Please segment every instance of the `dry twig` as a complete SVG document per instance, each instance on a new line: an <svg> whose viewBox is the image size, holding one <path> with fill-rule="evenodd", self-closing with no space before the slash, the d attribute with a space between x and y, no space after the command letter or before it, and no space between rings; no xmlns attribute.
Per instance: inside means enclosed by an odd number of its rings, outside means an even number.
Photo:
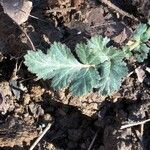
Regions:
<svg viewBox="0 0 150 150"><path fill-rule="evenodd" d="M32 41L28 35L21 27L18 23L15 22L19 28L25 35L29 42L33 50L36 51L36 49Z"/></svg>
<svg viewBox="0 0 150 150"><path fill-rule="evenodd" d="M44 129L42 133L36 140L32 145L29 150L33 150L35 147L43 137L47 132L50 128L52 124L50 122L45 129Z"/></svg>
<svg viewBox="0 0 150 150"><path fill-rule="evenodd" d="M108 0L99 0L106 5L108 5L106 6L116 11L122 15L122 16L126 16L130 18L136 20L134 21L139 21L137 18L130 14L126 12L119 8Z"/></svg>
<svg viewBox="0 0 150 150"><path fill-rule="evenodd" d="M150 122L150 119L149 119L142 121L138 122L125 125L122 125L120 129L124 129L135 126L139 125L143 125L148 122Z"/></svg>
<svg viewBox="0 0 150 150"><path fill-rule="evenodd" d="M68 12L72 10L75 10L77 8L75 7L69 7L67 8L58 8L47 10L46 13L50 13L63 12Z"/></svg>
<svg viewBox="0 0 150 150"><path fill-rule="evenodd" d="M88 150L92 150L91 149L98 135L98 132L100 131L97 131L94 136L93 139L90 144L88 148Z"/></svg>

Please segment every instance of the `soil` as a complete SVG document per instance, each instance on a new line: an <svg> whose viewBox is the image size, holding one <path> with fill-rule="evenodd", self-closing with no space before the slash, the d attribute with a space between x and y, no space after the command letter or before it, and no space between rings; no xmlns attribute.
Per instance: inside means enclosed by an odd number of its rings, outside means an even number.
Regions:
<svg viewBox="0 0 150 150"><path fill-rule="evenodd" d="M134 70L139 66L143 68L150 67L150 57L142 63L134 63L130 59L128 63L133 74L125 79L119 91L108 97L103 97L96 93L90 93L86 96L78 97L73 96L65 89L58 91L54 91L50 85L50 81L36 80L36 76L30 73L27 68L23 63L24 59L23 57L31 47L25 35L11 19L11 18L2 12L0 15L0 47L1 51L0 68L0 144L0 150L28 150L36 139L37 139L47 125L51 123L51 127L45 135L36 146L34 150L125 150L150 150L150 122L145 123L144 126L140 125L135 126L124 129L121 129L121 125L135 123L148 119L150 114L150 76L149 72L145 71L145 77L142 83L138 80L137 75ZM121 15L98 0L33 0L33 8L31 14L39 19L31 17L24 23L20 27L27 32L35 47L44 51L55 41L59 41L66 44L73 51L76 44L87 39L96 34L106 36L110 38L113 45L119 47L126 43L139 23L133 19ZM150 18L150 0L112 0L111 2L121 9L133 15L141 21L139 22L144 22Z"/></svg>

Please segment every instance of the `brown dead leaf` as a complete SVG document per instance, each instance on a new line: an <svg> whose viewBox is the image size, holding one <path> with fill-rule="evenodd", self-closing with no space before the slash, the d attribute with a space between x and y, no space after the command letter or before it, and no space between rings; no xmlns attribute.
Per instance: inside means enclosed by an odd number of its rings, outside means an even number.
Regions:
<svg viewBox="0 0 150 150"><path fill-rule="evenodd" d="M116 43L121 44L126 40L128 36L125 28L124 29L124 30L112 39L116 42Z"/></svg>
<svg viewBox="0 0 150 150"><path fill-rule="evenodd" d="M86 18L84 22L84 23L88 23L90 27L92 27L90 26L95 27L100 26L105 23L104 10L100 7L101 8L97 7L99 8L93 8L86 14Z"/></svg>
<svg viewBox="0 0 150 150"><path fill-rule="evenodd" d="M135 69L135 73L137 74L138 80L141 84L142 83L145 77L145 71L141 68L139 67Z"/></svg>
<svg viewBox="0 0 150 150"><path fill-rule="evenodd" d="M18 24L20 25L21 24L28 20L28 18L32 9L32 2L23 0L4 0L0 2L2 3L1 4L3 8L5 14L6 14L13 20Z"/></svg>

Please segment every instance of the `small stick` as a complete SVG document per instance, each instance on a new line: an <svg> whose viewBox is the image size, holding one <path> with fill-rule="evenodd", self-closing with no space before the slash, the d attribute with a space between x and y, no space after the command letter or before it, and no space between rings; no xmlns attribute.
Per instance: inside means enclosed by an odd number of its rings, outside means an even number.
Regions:
<svg viewBox="0 0 150 150"><path fill-rule="evenodd" d="M11 80L15 80L18 79L17 74L17 73L20 69L23 62L23 60L21 61L19 65L18 64L18 59L16 59L16 63L15 68L12 74L11 79Z"/></svg>
<svg viewBox="0 0 150 150"><path fill-rule="evenodd" d="M50 123L48 123L47 127L44 129L42 133L36 140L32 145L29 150L33 150L35 147L43 137L47 132L50 128L52 124Z"/></svg>
<svg viewBox="0 0 150 150"><path fill-rule="evenodd" d="M74 10L77 8L75 7L69 7L67 8L59 8L48 10L47 9L46 13L50 13L61 12L65 11L65 12L69 11Z"/></svg>
<svg viewBox="0 0 150 150"><path fill-rule="evenodd" d="M88 150L92 150L91 149L98 135L98 131L97 131L94 136L93 139L90 144L88 148Z"/></svg>
<svg viewBox="0 0 150 150"><path fill-rule="evenodd" d="M29 17L33 18L37 20L41 20L40 21L48 23L48 22L44 20L30 14L29 13ZM25 11L21 10L19 11L23 11L21 12L26 13Z"/></svg>
<svg viewBox="0 0 150 150"><path fill-rule="evenodd" d="M150 121L150 119L149 119L142 121L138 122L125 125L122 125L120 129L124 129L135 126L144 124Z"/></svg>
<svg viewBox="0 0 150 150"><path fill-rule="evenodd" d="M28 35L21 27L17 22L10 17L19 28L25 35L29 42L33 50L36 51L36 49L33 43Z"/></svg>
<svg viewBox="0 0 150 150"><path fill-rule="evenodd" d="M108 0L99 0L106 5L108 5L106 6L118 12L123 16L126 16L130 18L136 20L134 21L139 21L137 18L130 14L126 12L119 8Z"/></svg>
<svg viewBox="0 0 150 150"><path fill-rule="evenodd" d="M128 78L134 73L136 69L140 68L142 66L137 66L139 67L136 67L133 71L129 72L127 76L125 76L127 77L122 80L124 81Z"/></svg>
<svg viewBox="0 0 150 150"><path fill-rule="evenodd" d="M18 82L21 83L22 83L29 80L33 80L37 78L36 76L32 77L29 77L31 78L24 79Z"/></svg>
<svg viewBox="0 0 150 150"><path fill-rule="evenodd" d="M12 19L19 28L25 35L29 42L33 50L36 51L36 49L32 41L28 35L21 27L15 20L10 17L10 19ZM25 11L21 10L19 10L23 12ZM3 11L1 12L0 13L5 12ZM0 2L1 4L1 0ZM8 16L9 16L9 15L8 14ZM30 15L29 14L29 16L30 16Z"/></svg>
<svg viewBox="0 0 150 150"><path fill-rule="evenodd" d="M21 27L18 23L15 22L21 31L24 33L28 40L33 50L36 51L36 49L32 41L28 35Z"/></svg>
<svg viewBox="0 0 150 150"><path fill-rule="evenodd" d="M33 18L40 21L47 23L49 23L49 22L44 20L32 15L29 15L29 17Z"/></svg>

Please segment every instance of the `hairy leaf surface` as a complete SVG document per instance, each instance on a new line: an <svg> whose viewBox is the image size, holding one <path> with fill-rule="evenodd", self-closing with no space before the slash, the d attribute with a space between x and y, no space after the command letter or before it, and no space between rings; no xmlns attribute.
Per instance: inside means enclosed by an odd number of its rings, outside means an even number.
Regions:
<svg viewBox="0 0 150 150"><path fill-rule="evenodd" d="M141 44L140 46L136 48L133 52L133 54L138 62L143 62L146 58L147 60L148 54L150 52L150 48L145 44Z"/></svg>
<svg viewBox="0 0 150 150"><path fill-rule="evenodd" d="M96 36L88 40L87 44L81 43L82 44L77 44L76 48L76 52L78 59L74 57L69 48L63 44L55 42L47 52L46 54L39 50L35 52L29 51L27 55L25 55L25 63L28 67L28 70L37 75L40 80L40 78L47 79L52 79L52 87L56 89L60 89L65 88L69 86L69 88L73 95L84 95L90 92L94 89L98 89L101 94L105 95L109 95L114 91L118 90L121 84L121 79L126 75L127 69L123 61L124 53L117 49L113 47L107 47L107 43L109 42L109 38L103 38L100 36Z"/></svg>
<svg viewBox="0 0 150 150"><path fill-rule="evenodd" d="M143 34L144 35L146 33L147 29L147 25L145 24L140 24L138 28L136 30L133 36L133 39L137 41L141 41L144 40Z"/></svg>
<svg viewBox="0 0 150 150"><path fill-rule="evenodd" d="M93 37L89 40L88 40L87 44L82 44L84 43L78 44L77 44L76 48L76 52L79 58L82 63L93 64L97 65L104 62L104 61L109 59L107 55L107 53L110 49L106 47L106 46L109 41L110 40L106 37L104 38L101 36L95 36Z"/></svg>
<svg viewBox="0 0 150 150"><path fill-rule="evenodd" d="M103 95L109 95L115 91L116 91L120 88L122 79L126 74L127 76L127 71L128 71L126 66L124 62L120 61L119 61L111 60L113 61L108 61L104 62L104 64L102 65L100 70L101 74L101 78L99 82L99 92Z"/></svg>
<svg viewBox="0 0 150 150"><path fill-rule="evenodd" d="M94 86L95 86L99 79L99 75L97 71L93 66L79 63L75 58L68 48L64 45L59 43L54 43L48 51L47 54L45 54L39 50L35 52L31 51L29 51L27 55L25 57L25 63L28 67L28 70L34 73L38 76L38 78L48 79L52 79L52 87L56 89L59 89L67 87L70 83L72 93L76 95L85 94L86 94L91 91ZM93 82L93 75L95 76ZM81 86L76 86L78 85L83 85Z"/></svg>
<svg viewBox="0 0 150 150"><path fill-rule="evenodd" d="M146 59L147 59L149 51L150 53L150 48L148 47L147 42L149 41L150 37L150 29L149 25L145 24L140 24L138 28L136 30L132 38L130 39L132 40L127 43L130 44L125 46L124 45L123 50L127 58L132 57L130 56L134 56L135 58L138 62L142 62Z"/></svg>
<svg viewBox="0 0 150 150"><path fill-rule="evenodd" d="M122 59L123 57L123 52L119 52L111 51L108 53L110 55L110 59L109 60L104 62L99 68L100 68L99 73L100 71L100 75L101 77L99 83L99 92L103 95L109 95L115 91L116 91L120 88L121 84L122 78L127 75L128 70L125 63L124 63Z"/></svg>

